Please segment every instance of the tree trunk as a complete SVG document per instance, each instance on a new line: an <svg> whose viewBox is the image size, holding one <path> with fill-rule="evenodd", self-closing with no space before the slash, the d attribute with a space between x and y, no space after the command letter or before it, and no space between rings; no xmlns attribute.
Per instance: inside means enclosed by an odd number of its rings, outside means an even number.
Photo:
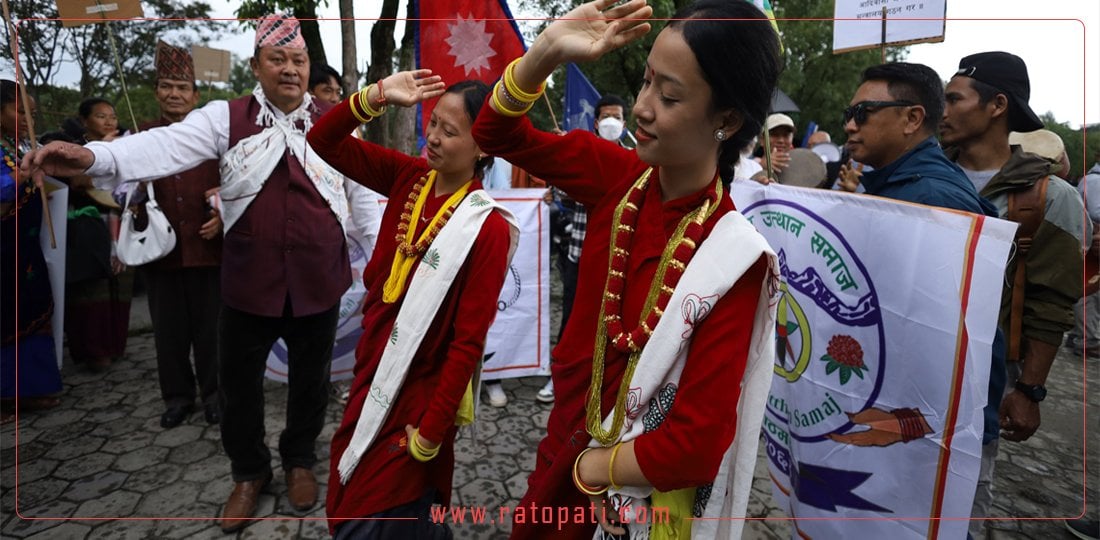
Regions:
<svg viewBox="0 0 1100 540"><path fill-rule="evenodd" d="M320 34L317 18L316 3L312 2L303 2L294 9L294 15L300 22L302 35L306 43L310 59L311 64L322 64L327 65L327 60Z"/></svg>
<svg viewBox="0 0 1100 540"><path fill-rule="evenodd" d="M395 22L399 0L384 0L379 18L375 23L371 32L371 62L367 72L367 82L374 82L392 74L393 55L395 48L394 38ZM388 147L389 137L388 138L389 115L384 115L367 125L367 140Z"/></svg>
<svg viewBox="0 0 1100 540"><path fill-rule="evenodd" d="M343 77L342 84L345 96L349 96L357 90L359 76L357 68L357 59L355 25L353 4L352 0L339 0L339 11L341 19L342 54L342 71Z"/></svg>
<svg viewBox="0 0 1100 540"><path fill-rule="evenodd" d="M394 148L405 153L412 155L416 154L418 143L416 135L416 107L400 108L394 116L393 140L395 144ZM399 70L403 71L414 69L415 57L415 27L412 21L415 16L413 2L408 3L407 21L399 53Z"/></svg>

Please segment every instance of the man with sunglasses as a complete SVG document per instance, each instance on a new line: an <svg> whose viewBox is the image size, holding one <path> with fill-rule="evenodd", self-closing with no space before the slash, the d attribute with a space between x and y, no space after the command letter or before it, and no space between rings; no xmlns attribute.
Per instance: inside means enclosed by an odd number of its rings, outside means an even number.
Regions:
<svg viewBox="0 0 1100 540"><path fill-rule="evenodd" d="M848 138L845 145L853 161L874 167L873 171L863 173L861 183L869 194L917 203L993 215L994 209L979 196L960 168L946 158L934 136L944 107L942 83L937 73L927 66L909 63L889 63L869 68L862 74L862 81L844 114L844 128Z"/></svg>
<svg viewBox="0 0 1100 540"><path fill-rule="evenodd" d="M1010 131L1031 132L1044 126L1029 106L1030 84L1025 63L1019 57L1005 52L985 52L964 57L946 89L946 104L939 133L951 156L983 195L996 206L1000 217L1008 219L1009 198L1011 193L1025 194L1047 177L1043 220L1035 230L1026 256L1020 330L1014 339L1009 323L1016 270L1016 255L1008 263L999 324L1009 342L1018 342L1018 353L1010 346L1007 356L1007 389L999 408L1001 436L1010 441L1026 441L1040 425L1039 403L1046 396L1045 381L1064 333L1073 327L1073 305L1081 297L1082 240L1090 236L1090 224L1084 220L1083 204L1075 189L1055 174L1060 164L1008 144ZM992 502L992 477L998 442L995 436L983 447L982 466L972 517L986 517ZM980 539L984 520L971 521L970 535Z"/></svg>

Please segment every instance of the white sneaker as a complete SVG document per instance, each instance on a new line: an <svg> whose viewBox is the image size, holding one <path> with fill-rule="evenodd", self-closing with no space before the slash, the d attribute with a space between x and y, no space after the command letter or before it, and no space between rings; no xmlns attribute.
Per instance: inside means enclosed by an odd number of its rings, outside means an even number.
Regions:
<svg viewBox="0 0 1100 540"><path fill-rule="evenodd" d="M485 388L489 398L489 404L494 407L499 408L504 407L508 404L508 399L502 387L501 383L497 382L486 382Z"/></svg>
<svg viewBox="0 0 1100 540"><path fill-rule="evenodd" d="M554 393L554 387L552 379L550 379L543 388L538 391L536 398L539 402L546 403L553 403L555 398Z"/></svg>

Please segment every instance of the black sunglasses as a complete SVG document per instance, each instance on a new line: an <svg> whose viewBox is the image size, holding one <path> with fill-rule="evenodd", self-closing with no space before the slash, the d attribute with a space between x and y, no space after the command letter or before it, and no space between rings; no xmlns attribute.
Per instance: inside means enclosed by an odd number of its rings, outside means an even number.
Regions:
<svg viewBox="0 0 1100 540"><path fill-rule="evenodd" d="M847 124L849 120L854 120L857 126L862 125L867 121L868 115L884 108L908 106L913 106L917 104L910 101L899 100L901 101L863 101L850 106L845 109L843 113L843 123Z"/></svg>

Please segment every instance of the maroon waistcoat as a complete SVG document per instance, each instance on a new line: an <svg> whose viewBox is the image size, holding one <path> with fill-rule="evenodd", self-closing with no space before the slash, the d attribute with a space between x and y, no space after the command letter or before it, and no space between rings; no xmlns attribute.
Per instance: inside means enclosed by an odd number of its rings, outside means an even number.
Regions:
<svg viewBox="0 0 1100 540"><path fill-rule="evenodd" d="M324 199L313 185L298 160L287 150L263 187L243 214L225 235L221 277L223 301L227 306L256 315L278 317L284 313L285 302L289 301L292 315L296 317L316 314L334 307L351 283L350 265L342 227ZM229 148L233 148L240 140L261 132L264 128L255 124L261 107L254 97L248 96L229 101ZM314 100L313 122L328 108Z"/></svg>
<svg viewBox="0 0 1100 540"><path fill-rule="evenodd" d="M220 174L217 160L208 160L189 170L160 179L152 183L157 201L176 233L177 243L175 248L164 258L148 263L145 267L151 270L171 270L183 268L217 266L221 264L222 248L221 233L209 240L202 239L199 233L202 224L210 219L204 194L208 190L220 186ZM170 121L163 118L141 125L142 131L170 125Z"/></svg>

